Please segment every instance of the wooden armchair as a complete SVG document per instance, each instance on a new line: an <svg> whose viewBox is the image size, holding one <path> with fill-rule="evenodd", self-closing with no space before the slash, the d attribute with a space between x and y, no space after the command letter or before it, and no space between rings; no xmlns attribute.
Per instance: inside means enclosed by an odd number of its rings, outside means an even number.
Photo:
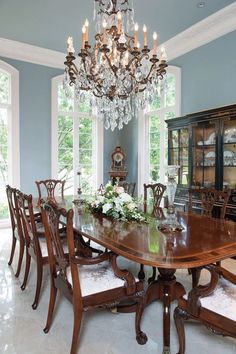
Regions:
<svg viewBox="0 0 236 354"><path fill-rule="evenodd" d="M213 265L203 267L210 272L211 276L210 282L206 285L197 287L192 289L186 297L186 295L178 300L178 306L174 312L174 317L179 340L179 350L178 354L185 354L185 340L184 321L191 319L201 322L214 333L226 336L236 337L236 276L222 268ZM222 354L224 351L222 347Z"/></svg>
<svg viewBox="0 0 236 354"><path fill-rule="evenodd" d="M166 186L160 183L157 183L153 184L144 184L144 212L147 213L148 211L148 199L152 199L152 204L151 215L154 217L159 218L163 218L163 212L161 207L160 206L161 201L163 196L166 189ZM141 281L145 278L144 267L143 265L140 265L140 270L138 276ZM153 272L152 277L150 277L148 281L151 282L155 280L156 276L156 268L153 267ZM149 196L151 198L148 198L148 192L152 192Z"/></svg>
<svg viewBox="0 0 236 354"><path fill-rule="evenodd" d="M37 185L39 200L43 197L47 197L50 199L55 199L56 196L58 196L62 198L63 199L64 198L64 194L65 180L60 180L49 179L45 180L35 181L36 185Z"/></svg>
<svg viewBox="0 0 236 354"><path fill-rule="evenodd" d="M121 270L117 267L116 260L117 256L111 252L105 252L95 257L89 257L82 255L78 250L80 246L80 240L77 239L77 235L73 231L73 210L66 211L57 207L54 203L50 201L43 206L42 211L43 222L45 227L49 259L51 283L50 299L46 326L43 332L47 333L51 326L57 291L61 291L73 304L74 318L74 325L71 349L70 353L75 354L77 351L78 340L83 312L93 308L114 306L124 300L132 298L137 300L135 325L136 331L136 339L140 344L144 344L147 339L146 335L140 330L140 321L144 306L143 289L143 283L136 280L131 273L126 270ZM67 237L69 252L69 258L65 255L59 235L59 222L62 217L65 221L67 229Z"/></svg>
<svg viewBox="0 0 236 354"><path fill-rule="evenodd" d="M188 209L189 213L193 213L193 201L200 201L200 207L201 215L205 215L209 217L213 217L213 208L216 204L217 208L219 219L224 219L226 211L227 204L230 196L230 190L226 190L222 191L211 188L203 188L201 189L189 189L189 205ZM200 276L201 270L195 268L190 271L192 275L193 283L193 287L197 286ZM220 261L216 264L220 265Z"/></svg>
<svg viewBox="0 0 236 354"><path fill-rule="evenodd" d="M17 189L13 188L8 185L6 187L6 191L8 202L10 215L12 230L12 243L10 257L8 264L9 265L11 265L14 257L16 242L19 241L19 255L17 269L15 276L18 277L20 273L24 252L24 240L22 226L20 218L19 211L16 204L16 195Z"/></svg>
<svg viewBox="0 0 236 354"><path fill-rule="evenodd" d="M127 193L133 197L134 197L134 193L136 185L136 184L137 183L133 182L120 181L118 184L118 185L123 187L126 193Z"/></svg>
<svg viewBox="0 0 236 354"><path fill-rule="evenodd" d="M35 220L32 201L32 195L26 195L17 190L16 195L16 204L19 211L22 222L23 233L25 242L26 254L26 263L24 277L21 287L22 290L25 290L27 283L31 262L31 257L35 260L37 267L37 277L35 294L34 301L32 305L32 309L36 309L38 305L41 287L43 274L43 266L48 264L48 256L45 236L44 233L44 228Z"/></svg>

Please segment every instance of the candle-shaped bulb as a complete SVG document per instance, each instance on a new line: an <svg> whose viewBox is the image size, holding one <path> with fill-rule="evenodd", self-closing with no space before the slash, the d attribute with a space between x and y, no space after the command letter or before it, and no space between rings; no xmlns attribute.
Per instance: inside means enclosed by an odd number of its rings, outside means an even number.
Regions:
<svg viewBox="0 0 236 354"><path fill-rule="evenodd" d="M85 37L85 41L89 42L88 41L88 37L89 39L88 32L89 22L87 18L85 21L85 22L84 26L86 30Z"/></svg>
<svg viewBox="0 0 236 354"><path fill-rule="evenodd" d="M102 25L104 29L107 27L107 23L105 19L104 18Z"/></svg>
<svg viewBox="0 0 236 354"><path fill-rule="evenodd" d="M147 46L147 29L146 25L143 26L144 40L144 46Z"/></svg>
<svg viewBox="0 0 236 354"><path fill-rule="evenodd" d="M157 55L157 34L155 31L153 34L153 55Z"/></svg>
<svg viewBox="0 0 236 354"><path fill-rule="evenodd" d="M121 12L118 12L117 17L118 22L117 27L118 34L122 33L121 32L121 22L122 16Z"/></svg>
<svg viewBox="0 0 236 354"><path fill-rule="evenodd" d="M140 42L138 40L137 44L137 48L140 49Z"/></svg>
<svg viewBox="0 0 236 354"><path fill-rule="evenodd" d="M82 28L82 49L86 48L85 47L86 32L86 28L84 25Z"/></svg>
<svg viewBox="0 0 236 354"><path fill-rule="evenodd" d="M167 59L167 57L166 52L164 47L162 47L161 50L161 56L160 60L162 61L166 61Z"/></svg>
<svg viewBox="0 0 236 354"><path fill-rule="evenodd" d="M73 38L72 37L68 37L67 44L67 52L70 53L74 53L75 51L73 45Z"/></svg>
<svg viewBox="0 0 236 354"><path fill-rule="evenodd" d="M134 29L135 30L134 37L134 46L137 47L138 37L138 30L139 28L138 23L136 23Z"/></svg>

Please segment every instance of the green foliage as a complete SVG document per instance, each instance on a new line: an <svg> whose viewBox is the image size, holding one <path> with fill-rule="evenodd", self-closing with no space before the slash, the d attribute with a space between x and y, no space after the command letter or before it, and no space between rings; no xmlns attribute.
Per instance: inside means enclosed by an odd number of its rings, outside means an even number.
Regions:
<svg viewBox="0 0 236 354"><path fill-rule="evenodd" d="M10 75L4 72L0 71L0 103L10 103Z"/></svg>
<svg viewBox="0 0 236 354"><path fill-rule="evenodd" d="M8 207L6 203L0 203L0 220L3 220L8 218Z"/></svg>

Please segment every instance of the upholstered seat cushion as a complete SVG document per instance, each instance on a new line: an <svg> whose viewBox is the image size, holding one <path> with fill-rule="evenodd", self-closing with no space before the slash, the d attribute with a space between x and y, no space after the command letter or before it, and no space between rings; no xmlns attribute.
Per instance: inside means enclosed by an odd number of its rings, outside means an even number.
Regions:
<svg viewBox="0 0 236 354"><path fill-rule="evenodd" d="M47 247L46 239L45 237L41 237L37 239L39 239L39 240L41 251L42 257L46 257L48 256L48 252ZM68 252L67 240L65 236L63 239L63 249L65 253L69 253Z"/></svg>
<svg viewBox="0 0 236 354"><path fill-rule="evenodd" d="M235 285L223 278L221 278L216 288L212 294L206 297L200 298L200 300L201 306L209 310L228 318L234 321L236 321L236 285ZM184 298L186 299L187 297L185 294Z"/></svg>
<svg viewBox="0 0 236 354"><path fill-rule="evenodd" d="M124 282L121 278L116 277L109 263L107 262L104 262L94 265L78 266L81 290L83 297L93 294L98 293L120 287L124 286ZM69 267L67 277L69 282L72 284L72 280L70 268Z"/></svg>

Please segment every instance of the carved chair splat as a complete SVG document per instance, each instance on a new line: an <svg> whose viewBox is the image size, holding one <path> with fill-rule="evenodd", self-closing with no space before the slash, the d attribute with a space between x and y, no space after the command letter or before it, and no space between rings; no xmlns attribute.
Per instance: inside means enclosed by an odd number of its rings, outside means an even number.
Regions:
<svg viewBox="0 0 236 354"><path fill-rule="evenodd" d="M139 343L144 344L147 340L147 336L140 330L140 323L144 305L144 300L143 283L136 280L130 272L126 270L120 270L116 263L117 256L111 252L105 252L95 257L89 257L79 255L77 251L76 242L78 234L73 232L73 210L60 209L55 203L49 200L42 208L42 215L45 228L48 250L50 271L51 285L47 322L44 331L46 334L51 326L56 298L58 290L62 292L73 304L74 318L74 324L71 348L70 354L75 354L77 350L82 317L84 311L98 307L111 307L118 304L123 300L134 299L137 301L135 326L136 332L136 338ZM60 218L66 220L67 237L69 252L69 259L65 254L61 245L61 241L58 228Z"/></svg>

